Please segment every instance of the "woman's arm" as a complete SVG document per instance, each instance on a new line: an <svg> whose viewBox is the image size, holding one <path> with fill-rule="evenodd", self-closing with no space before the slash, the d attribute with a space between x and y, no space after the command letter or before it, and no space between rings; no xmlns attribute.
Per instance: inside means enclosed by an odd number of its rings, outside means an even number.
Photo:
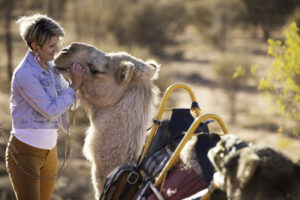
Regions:
<svg viewBox="0 0 300 200"><path fill-rule="evenodd" d="M74 90L70 87L65 90L60 96L51 98L45 91L38 78L31 73L30 71L26 70L21 70L16 73L15 78L13 85L28 104L35 110L40 113L44 117L49 120L53 120L67 110L69 106L73 103L76 98L76 94Z"/></svg>

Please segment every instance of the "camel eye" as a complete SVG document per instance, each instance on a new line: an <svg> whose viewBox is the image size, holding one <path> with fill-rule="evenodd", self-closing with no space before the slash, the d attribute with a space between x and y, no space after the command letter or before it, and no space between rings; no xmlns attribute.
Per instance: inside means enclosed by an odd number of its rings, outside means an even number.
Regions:
<svg viewBox="0 0 300 200"><path fill-rule="evenodd" d="M223 158L225 156L225 152L226 150L224 146L222 146L217 153L217 156L221 158Z"/></svg>
<svg viewBox="0 0 300 200"><path fill-rule="evenodd" d="M87 65L91 73L94 75L98 74L99 72L94 66L92 63L87 63Z"/></svg>
<svg viewBox="0 0 300 200"><path fill-rule="evenodd" d="M97 70L90 68L91 73L94 75L100 74L101 72Z"/></svg>
<svg viewBox="0 0 300 200"><path fill-rule="evenodd" d="M100 71L91 63L87 63L87 65L90 71L93 75L104 74L105 74L105 72Z"/></svg>
<svg viewBox="0 0 300 200"><path fill-rule="evenodd" d="M87 65L91 70L93 68L93 64L91 63L87 63Z"/></svg>

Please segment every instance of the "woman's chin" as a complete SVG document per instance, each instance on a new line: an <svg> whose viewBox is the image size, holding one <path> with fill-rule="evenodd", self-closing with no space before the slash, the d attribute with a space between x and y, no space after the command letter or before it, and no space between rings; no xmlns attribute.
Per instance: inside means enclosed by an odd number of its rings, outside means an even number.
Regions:
<svg viewBox="0 0 300 200"><path fill-rule="evenodd" d="M47 59L47 61L53 61L54 59L54 55L49 55Z"/></svg>

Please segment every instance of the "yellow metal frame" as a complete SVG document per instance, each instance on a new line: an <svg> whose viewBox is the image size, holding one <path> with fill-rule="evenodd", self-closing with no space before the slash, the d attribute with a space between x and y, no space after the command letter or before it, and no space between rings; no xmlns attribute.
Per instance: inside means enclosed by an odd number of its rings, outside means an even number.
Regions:
<svg viewBox="0 0 300 200"><path fill-rule="evenodd" d="M181 151L190 138L193 136L195 131L201 122L208 119L214 119L218 122L224 133L224 134L228 133L228 132L221 118L216 115L212 114L205 114L207 115L199 116L194 120L194 121L177 147L166 165L159 175L155 182L155 186L158 187L166 176L168 174L167 173L176 162L177 161Z"/></svg>
<svg viewBox="0 0 300 200"><path fill-rule="evenodd" d="M213 119L217 121L221 128L224 134L229 133L225 125L220 117L214 114L206 114L201 116L199 108L195 107L195 108L190 109L196 113L196 118L175 150L168 162L159 175L156 179L154 185L155 187L159 187L162 182L165 178L168 172L176 163L183 148L189 140L193 135L200 123L208 119ZM185 89L190 96L192 102L197 102L194 94L190 87L182 83L177 83L168 87L162 99L156 119L157 121L161 121L162 116L165 111L170 110L169 108L165 108L168 100L172 92L177 89ZM151 130L151 131L147 140L141 157L140 162L141 163L149 149L156 134L159 124L155 123ZM210 191L202 197L203 200L207 200L210 196ZM213 183L212 185L212 189L216 189Z"/></svg>
<svg viewBox="0 0 300 200"><path fill-rule="evenodd" d="M174 90L179 89L185 89L189 94L192 101L192 102L196 102L196 99L194 94L190 87L182 83L177 83L170 86L166 89L166 91L163 96L162 101L159 108L158 113L155 119L158 121L160 121L164 112L171 109L166 108L166 105L171 94ZM149 149L156 134L159 124L156 123L152 128L148 138L145 145L140 161L140 163L141 163ZM199 116L200 114L200 109L198 108L194 108L193 110L196 114L196 116Z"/></svg>
<svg viewBox="0 0 300 200"><path fill-rule="evenodd" d="M202 196L201 200L209 200L210 196L213 191L217 189L217 186L212 182L211 181L208 192L203 196Z"/></svg>

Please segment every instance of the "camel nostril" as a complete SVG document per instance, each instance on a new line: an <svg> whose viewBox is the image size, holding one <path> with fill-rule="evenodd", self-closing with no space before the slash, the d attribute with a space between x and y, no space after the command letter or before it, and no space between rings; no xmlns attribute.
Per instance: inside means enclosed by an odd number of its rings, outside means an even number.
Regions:
<svg viewBox="0 0 300 200"><path fill-rule="evenodd" d="M69 48L63 48L60 53L65 55L66 54L67 54L69 50L67 49Z"/></svg>

